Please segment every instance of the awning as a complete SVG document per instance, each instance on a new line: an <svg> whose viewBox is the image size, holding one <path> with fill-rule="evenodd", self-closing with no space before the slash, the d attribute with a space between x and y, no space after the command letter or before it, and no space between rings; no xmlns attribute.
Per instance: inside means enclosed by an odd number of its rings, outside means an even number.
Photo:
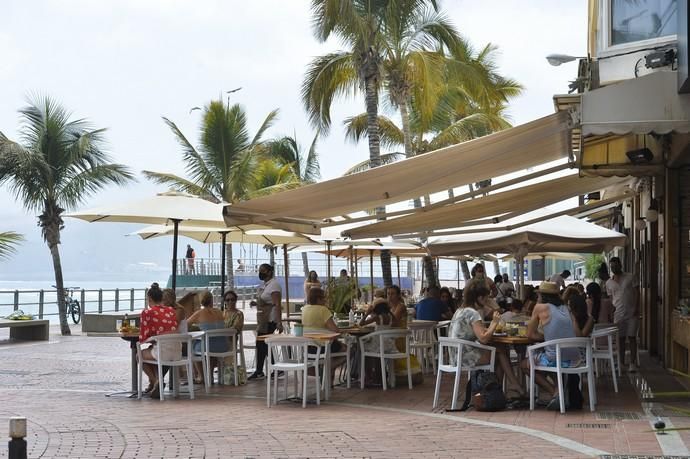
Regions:
<svg viewBox="0 0 690 459"><path fill-rule="evenodd" d="M649 133L664 134L672 132L690 133L690 95L677 93L677 71L659 71L644 76L583 93L581 97L581 124L583 136L611 134L645 134Z"/></svg>
<svg viewBox="0 0 690 459"><path fill-rule="evenodd" d="M277 220L284 217L316 222L329 218L408 200L531 167L569 156L569 114L562 112L480 138L370 170L227 206L223 212L228 225L259 223L269 220Z"/></svg>
<svg viewBox="0 0 690 459"><path fill-rule="evenodd" d="M571 198L621 183L627 179L615 178L581 177L575 174L514 189L480 198L468 200L427 211L422 211L409 215L347 230L346 234L353 238L381 237L459 227L463 223L483 218L493 218L495 223Z"/></svg>

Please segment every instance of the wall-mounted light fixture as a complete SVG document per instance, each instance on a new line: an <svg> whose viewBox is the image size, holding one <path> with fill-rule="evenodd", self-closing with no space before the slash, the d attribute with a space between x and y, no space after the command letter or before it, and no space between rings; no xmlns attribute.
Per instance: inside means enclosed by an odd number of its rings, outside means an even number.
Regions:
<svg viewBox="0 0 690 459"><path fill-rule="evenodd" d="M653 198L650 203L649 207L645 213L645 219L650 222L655 222L658 220L659 214L659 207L658 202L657 200Z"/></svg>

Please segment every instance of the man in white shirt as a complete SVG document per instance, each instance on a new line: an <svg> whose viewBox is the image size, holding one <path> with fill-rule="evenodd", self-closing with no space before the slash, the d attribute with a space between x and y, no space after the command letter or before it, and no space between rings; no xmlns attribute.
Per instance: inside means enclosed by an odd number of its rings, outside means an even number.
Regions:
<svg viewBox="0 0 690 459"><path fill-rule="evenodd" d="M557 284L557 285L561 291L565 288L565 279L567 279L571 274L569 270L564 270L563 272L559 274L555 274L550 277L548 281Z"/></svg>
<svg viewBox="0 0 690 459"><path fill-rule="evenodd" d="M283 328L281 320L282 312L282 289L278 281L274 276L274 268L269 264L262 264L259 268L259 278L262 282L257 291L257 335L273 334L277 330L282 334ZM265 376L263 372L265 359L268 354L268 345L263 341L257 341L256 345L257 359L257 366L255 371L247 380L263 379Z"/></svg>
<svg viewBox="0 0 690 459"><path fill-rule="evenodd" d="M638 319L639 311L637 297L637 282L633 274L623 272L621 261L617 256L610 259L610 268L613 276L606 281L606 291L611 299L614 309L614 324L619 328L619 351L621 365L624 365L626 346L626 341L629 341L631 358L628 370L632 372L636 371L637 355L637 346L636 339L638 328Z"/></svg>

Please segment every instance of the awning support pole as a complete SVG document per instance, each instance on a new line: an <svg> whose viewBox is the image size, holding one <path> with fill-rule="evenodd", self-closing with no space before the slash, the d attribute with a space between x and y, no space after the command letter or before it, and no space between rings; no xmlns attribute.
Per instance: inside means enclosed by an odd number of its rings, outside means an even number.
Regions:
<svg viewBox="0 0 690 459"><path fill-rule="evenodd" d="M285 283L285 297L287 312L288 319L290 315L290 307L289 284L289 262L288 255L287 244L284 244L283 247L284 269Z"/></svg>

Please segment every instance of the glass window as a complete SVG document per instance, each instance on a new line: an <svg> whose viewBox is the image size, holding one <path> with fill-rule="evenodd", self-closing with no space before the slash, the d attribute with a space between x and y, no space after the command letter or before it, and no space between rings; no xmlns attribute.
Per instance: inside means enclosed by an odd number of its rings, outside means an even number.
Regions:
<svg viewBox="0 0 690 459"><path fill-rule="evenodd" d="M611 46L677 34L677 0L611 0Z"/></svg>

